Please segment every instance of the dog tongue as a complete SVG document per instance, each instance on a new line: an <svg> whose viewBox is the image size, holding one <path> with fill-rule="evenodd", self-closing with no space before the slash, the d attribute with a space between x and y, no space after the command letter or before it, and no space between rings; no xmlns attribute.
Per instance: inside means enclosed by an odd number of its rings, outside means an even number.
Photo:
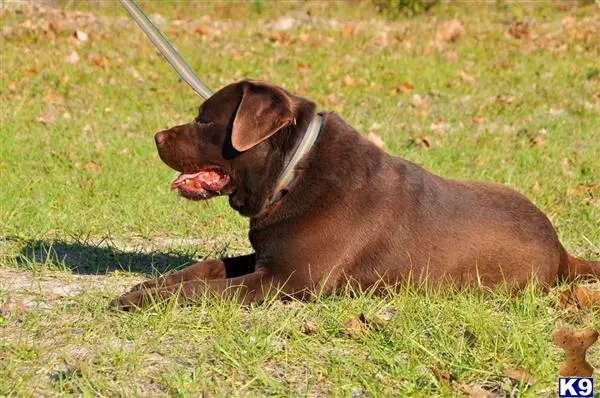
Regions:
<svg viewBox="0 0 600 398"><path fill-rule="evenodd" d="M184 181L188 179L192 179L198 176L201 172L193 174L188 174L182 173L171 183L170 187L171 189L175 189L179 187Z"/></svg>
<svg viewBox="0 0 600 398"><path fill-rule="evenodd" d="M190 174L182 173L170 185L171 189L176 189L183 184L186 180L190 180L195 186L200 185L204 189L214 191L220 190L227 183L228 179L226 175L216 169L209 169Z"/></svg>

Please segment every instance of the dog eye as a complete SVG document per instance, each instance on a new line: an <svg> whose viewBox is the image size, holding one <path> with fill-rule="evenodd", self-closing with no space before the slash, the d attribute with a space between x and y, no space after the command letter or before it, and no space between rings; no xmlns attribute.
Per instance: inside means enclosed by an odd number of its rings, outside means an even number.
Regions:
<svg viewBox="0 0 600 398"><path fill-rule="evenodd" d="M210 123L206 121L199 116L195 119L196 124L197 123L202 124L207 124Z"/></svg>

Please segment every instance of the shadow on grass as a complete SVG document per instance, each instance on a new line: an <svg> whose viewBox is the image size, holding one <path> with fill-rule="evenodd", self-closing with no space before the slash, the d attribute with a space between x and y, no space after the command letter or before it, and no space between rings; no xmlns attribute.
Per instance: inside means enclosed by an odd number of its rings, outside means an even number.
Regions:
<svg viewBox="0 0 600 398"><path fill-rule="evenodd" d="M115 271L120 271L147 274L162 274L174 270L179 269L196 261L196 253L172 252L145 252L134 249L121 250L108 242L101 242L97 244L84 242L71 242L51 240L21 240L21 250L13 259L20 267L29 268L36 268L40 265L48 265L65 269L77 274L103 274Z"/></svg>

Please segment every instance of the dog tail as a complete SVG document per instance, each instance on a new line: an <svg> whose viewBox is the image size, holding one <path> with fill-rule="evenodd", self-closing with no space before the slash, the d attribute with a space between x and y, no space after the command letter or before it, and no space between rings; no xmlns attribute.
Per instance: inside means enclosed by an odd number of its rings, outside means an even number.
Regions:
<svg viewBox="0 0 600 398"><path fill-rule="evenodd" d="M600 261L592 260L586 260L577 258L564 251L561 260L561 264L559 268L559 278L573 279L579 276L591 276L600 277Z"/></svg>

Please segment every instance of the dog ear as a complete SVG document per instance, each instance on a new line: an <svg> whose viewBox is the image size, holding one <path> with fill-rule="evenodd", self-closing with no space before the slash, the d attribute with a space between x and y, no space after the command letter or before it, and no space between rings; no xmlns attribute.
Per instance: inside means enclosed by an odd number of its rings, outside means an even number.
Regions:
<svg viewBox="0 0 600 398"><path fill-rule="evenodd" d="M268 138L281 129L293 123L294 118L292 110L291 100L285 91L269 85L251 82L247 82L243 86L242 99L239 106L233 123L231 141L233 148L240 152L248 150Z"/></svg>

